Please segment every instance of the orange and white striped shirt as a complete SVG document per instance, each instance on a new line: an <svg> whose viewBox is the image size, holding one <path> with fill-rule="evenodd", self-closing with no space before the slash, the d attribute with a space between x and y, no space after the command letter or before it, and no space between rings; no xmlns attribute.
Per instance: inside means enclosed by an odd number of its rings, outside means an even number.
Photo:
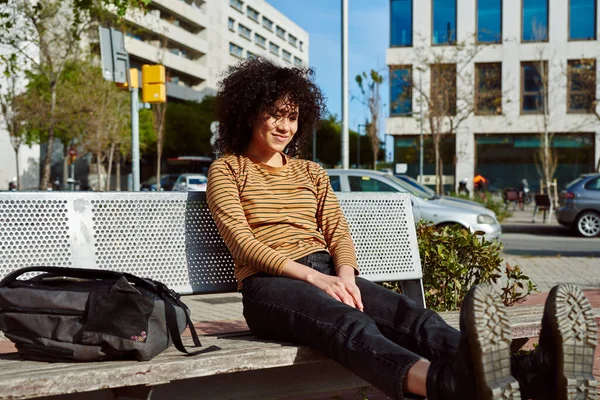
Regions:
<svg viewBox="0 0 600 400"><path fill-rule="evenodd" d="M236 277L240 290L244 278L259 272L279 276L286 260L295 260L315 252L326 250L331 254L335 266L350 265L358 271L355 250L348 226L332 188L326 171L317 163L288 157L282 154L286 163L281 167L273 167L254 161L244 155L227 155L213 162L209 170L207 192L208 205L219 231L234 259Z"/></svg>

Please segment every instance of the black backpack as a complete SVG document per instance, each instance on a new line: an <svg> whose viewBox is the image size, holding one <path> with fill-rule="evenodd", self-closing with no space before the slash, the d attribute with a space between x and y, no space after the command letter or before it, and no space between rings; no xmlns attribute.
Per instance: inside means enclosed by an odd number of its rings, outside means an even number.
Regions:
<svg viewBox="0 0 600 400"><path fill-rule="evenodd" d="M140 360L150 360L173 343L178 350L188 353L183 344L180 335L188 325L195 347L201 345L190 318L188 307L180 299L180 295L160 282L135 276L131 274L105 270L52 267L28 267L12 272L0 281L0 330L12 341L23 358L47 361L91 361L134 357ZM29 272L44 272L32 278L21 280L16 279Z"/></svg>

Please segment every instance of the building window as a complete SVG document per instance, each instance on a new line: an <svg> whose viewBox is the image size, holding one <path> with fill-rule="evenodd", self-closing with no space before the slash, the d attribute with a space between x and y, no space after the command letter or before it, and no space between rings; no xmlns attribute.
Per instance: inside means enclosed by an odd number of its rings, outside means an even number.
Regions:
<svg viewBox="0 0 600 400"><path fill-rule="evenodd" d="M230 54L236 57L241 58L243 57L243 48L232 43L230 43Z"/></svg>
<svg viewBox="0 0 600 400"><path fill-rule="evenodd" d="M230 18L228 20L228 26L230 31L235 31L235 23L234 19Z"/></svg>
<svg viewBox="0 0 600 400"><path fill-rule="evenodd" d="M249 6L247 6L247 8L246 13L249 18L256 22L259 22L259 12Z"/></svg>
<svg viewBox="0 0 600 400"><path fill-rule="evenodd" d="M502 112L502 63L481 63L475 65L476 73L475 113L478 115L500 115Z"/></svg>
<svg viewBox="0 0 600 400"><path fill-rule="evenodd" d="M303 49L303 42L301 41L299 41L299 49L302 53Z"/></svg>
<svg viewBox="0 0 600 400"><path fill-rule="evenodd" d="M524 114L536 114L543 113L545 108L545 96L544 83L548 75L548 65L546 61L542 62L521 62L521 83L522 91L521 112Z"/></svg>
<svg viewBox="0 0 600 400"><path fill-rule="evenodd" d="M412 46L413 32L412 26L413 24L413 0L391 0L390 5L390 18L391 16L390 25L391 29L390 31L391 35L390 42L391 47L408 47Z"/></svg>
<svg viewBox="0 0 600 400"><path fill-rule="evenodd" d="M292 45L293 47L297 47L297 38L294 36L290 34L288 34L288 43Z"/></svg>
<svg viewBox="0 0 600 400"><path fill-rule="evenodd" d="M256 54L255 54L250 51L246 51L246 58L249 58L247 59L251 58L256 57Z"/></svg>
<svg viewBox="0 0 600 400"><path fill-rule="evenodd" d="M568 104L567 109L569 113L592 113L595 105L596 93L596 61L593 59L583 59L581 60L572 60L568 61Z"/></svg>
<svg viewBox="0 0 600 400"><path fill-rule="evenodd" d="M522 0L523 7L522 12L522 42L539 42L548 40L548 9L548 0Z"/></svg>
<svg viewBox="0 0 600 400"><path fill-rule="evenodd" d="M243 2L240 0L230 0L230 6L237 10L241 12L243 12Z"/></svg>
<svg viewBox="0 0 600 400"><path fill-rule="evenodd" d="M431 64L431 107L430 112L435 116L452 116L456 115L456 100L457 92L456 79L457 75L456 64Z"/></svg>
<svg viewBox="0 0 600 400"><path fill-rule="evenodd" d="M258 46L263 48L266 49L266 38L256 33L255 34L255 42Z"/></svg>
<svg viewBox="0 0 600 400"><path fill-rule="evenodd" d="M412 116L412 66L390 66L390 114L393 116Z"/></svg>
<svg viewBox="0 0 600 400"><path fill-rule="evenodd" d="M569 40L596 40L596 24L597 0L569 0Z"/></svg>
<svg viewBox="0 0 600 400"><path fill-rule="evenodd" d="M262 21L262 23L263 27L264 27L270 31L273 31L273 22L269 19L263 16Z"/></svg>
<svg viewBox="0 0 600 400"><path fill-rule="evenodd" d="M279 56L279 46L271 42L269 42L269 51L273 54Z"/></svg>
<svg viewBox="0 0 600 400"><path fill-rule="evenodd" d="M239 23L238 24L238 31L239 35L249 40L251 40L251 30L243 25Z"/></svg>
<svg viewBox="0 0 600 400"><path fill-rule="evenodd" d="M282 28L278 26L276 28L276 33L278 37L285 40L285 37L286 31Z"/></svg>
<svg viewBox="0 0 600 400"><path fill-rule="evenodd" d="M432 0L433 12L433 22L432 43L435 45L452 45L456 43L456 21L457 13L456 0Z"/></svg>
<svg viewBox="0 0 600 400"><path fill-rule="evenodd" d="M502 0L477 0L477 41L480 43L502 43Z"/></svg>
<svg viewBox="0 0 600 400"><path fill-rule="evenodd" d="M285 50L282 50L282 58L286 61L291 63L292 59L291 57L292 57L291 53Z"/></svg>
<svg viewBox="0 0 600 400"><path fill-rule="evenodd" d="M297 57L294 57L294 65L297 67L302 67L303 65L303 63L301 59Z"/></svg>

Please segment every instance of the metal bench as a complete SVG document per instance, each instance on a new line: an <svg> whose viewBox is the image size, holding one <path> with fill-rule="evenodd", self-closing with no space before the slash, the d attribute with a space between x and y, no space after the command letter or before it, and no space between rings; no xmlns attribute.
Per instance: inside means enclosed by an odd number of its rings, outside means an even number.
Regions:
<svg viewBox="0 0 600 400"><path fill-rule="evenodd" d="M33 265L44 265L121 270L159 280L182 294L199 294L236 292L232 259L219 234L206 204L205 194L201 192L180 193L80 192L13 192L0 194L0 277L18 268ZM19 361L17 355L0 356L0 399L26 398L96 391L106 388L129 388L141 385L156 386L170 381L195 378L220 379L219 374L244 370L276 372L268 369L283 367L310 372L325 368L358 386L366 384L353 375L334 365L319 354L305 347L261 342L246 334L204 339L205 346L216 345L222 350L189 358L168 351L145 363L123 361L85 364L53 364ZM421 268L409 196L398 193L354 193L337 195L350 227L362 276L373 281L401 281L403 292L424 306ZM146 398L148 390L140 388L135 395L139 398ZM336 379L329 380L321 387L330 387ZM264 380L280 382L280 378ZM203 317L191 315L197 320Z"/></svg>

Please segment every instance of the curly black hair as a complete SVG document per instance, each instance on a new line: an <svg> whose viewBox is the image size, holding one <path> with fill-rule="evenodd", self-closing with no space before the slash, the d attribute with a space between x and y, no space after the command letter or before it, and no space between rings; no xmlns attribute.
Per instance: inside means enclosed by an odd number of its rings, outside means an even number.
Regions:
<svg viewBox="0 0 600 400"><path fill-rule="evenodd" d="M215 143L216 151L221 154L241 154L246 150L252 135L251 123L264 112L272 112L278 101L284 99L286 103L299 106L298 130L284 151L290 156L298 156L303 149L307 140L317 126L326 110L323 93L313 81L314 70L310 68L282 67L264 58L254 57L230 67L219 84L217 96L217 114L219 122L218 136Z"/></svg>

